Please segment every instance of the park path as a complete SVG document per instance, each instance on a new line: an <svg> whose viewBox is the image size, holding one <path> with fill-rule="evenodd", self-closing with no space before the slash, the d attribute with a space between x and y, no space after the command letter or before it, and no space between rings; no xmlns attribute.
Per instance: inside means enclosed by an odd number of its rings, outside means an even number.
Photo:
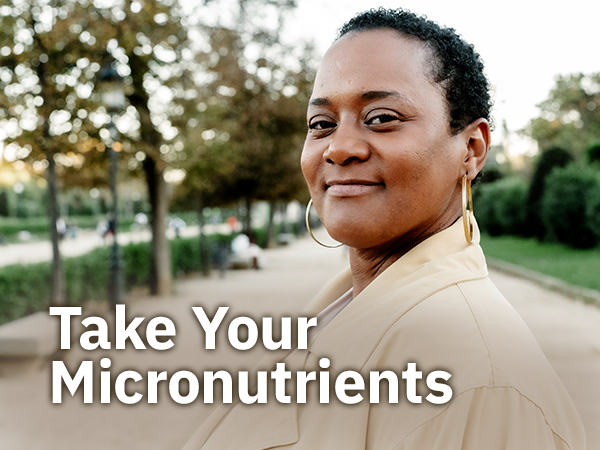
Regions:
<svg viewBox="0 0 600 450"><path fill-rule="evenodd" d="M229 271L225 278L213 277L209 279L193 278L180 280L173 295L160 298L149 298L140 293L129 295L127 310L129 319L135 316L152 317L165 314L175 322L177 329L174 347L166 352L119 350L84 352L77 344L62 356L71 371L84 359L98 361L103 357L111 357L113 374L132 368L145 376L148 370L166 370L170 374L185 369L195 372L222 369L236 372L245 368L251 368L260 350L244 352L234 350L226 343L224 334L217 337L217 350L213 352L201 350L200 328L191 310L191 306L205 306L211 315L218 306L229 305L229 316L249 315L253 317L289 315L300 312L321 286L346 265L346 255L343 249L330 250L321 248L308 239L302 239L289 246L267 251L268 267L259 271ZM38 372L10 378L0 378L0 450L178 450L210 411L210 406L197 402L184 406L175 404L168 396L166 389L159 390L158 405L148 405L144 401L130 407L114 400L108 405L99 403L98 399L91 405L84 405L80 394L73 398L66 393L62 404L52 405L50 398L50 371L48 367ZM492 272L492 278L526 321L568 389L580 412L588 434L588 450L600 450L600 310L568 299L561 295L543 289L527 281Z"/></svg>
<svg viewBox="0 0 600 450"><path fill-rule="evenodd" d="M15 264L29 264L50 261L52 257L52 249L50 241L43 240L10 244L0 246L0 267ZM94 231L86 230L80 230L76 237L66 237L60 243L60 249L62 257L72 257L81 255L88 252L97 247L107 245L112 242L110 238L104 238ZM150 231L146 229L139 231L126 231L118 233L118 240L120 245L126 245L130 243L148 241L152 238ZM229 234L232 230L228 224L220 224L212 225L204 225L204 232L208 234L215 233ZM199 230L198 226L188 226L180 229L180 236L186 237L198 235ZM169 227L167 237L172 240L175 236L175 231Z"/></svg>

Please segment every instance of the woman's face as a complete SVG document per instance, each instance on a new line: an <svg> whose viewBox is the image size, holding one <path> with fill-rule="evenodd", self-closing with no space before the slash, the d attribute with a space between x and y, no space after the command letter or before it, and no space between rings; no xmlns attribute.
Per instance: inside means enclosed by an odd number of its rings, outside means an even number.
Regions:
<svg viewBox="0 0 600 450"><path fill-rule="evenodd" d="M464 162L467 155L467 146L463 134L452 135L449 128L448 108L443 89L432 80L430 51L420 42L403 36L391 29L349 33L337 41L325 55L317 75L307 114L309 128L302 155L302 169L319 216L333 238L355 248L371 248L399 240L408 242L437 231L460 216L460 180L465 171Z"/></svg>

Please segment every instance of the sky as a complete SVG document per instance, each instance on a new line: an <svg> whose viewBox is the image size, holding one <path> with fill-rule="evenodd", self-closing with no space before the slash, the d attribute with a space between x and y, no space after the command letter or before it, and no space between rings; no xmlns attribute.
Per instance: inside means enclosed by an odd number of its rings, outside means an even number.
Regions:
<svg viewBox="0 0 600 450"><path fill-rule="evenodd" d="M426 16L442 25L453 28L479 52L483 59L487 74L494 88L494 115L497 130L493 134L493 141L501 140L500 131L505 120L509 130L513 133L526 126L530 119L538 115L537 105L546 99L558 74L600 72L600 39L598 32L600 13L600 0L570 0L566 2L552 2L540 0L475 1L471 0L381 0L377 1L341 0L298 0L298 9L291 15L286 37L292 41L298 39L313 39L321 56L334 39L338 28L358 12L381 6L388 8L401 7ZM528 152L533 150L530 143L520 140L513 135L514 152Z"/></svg>

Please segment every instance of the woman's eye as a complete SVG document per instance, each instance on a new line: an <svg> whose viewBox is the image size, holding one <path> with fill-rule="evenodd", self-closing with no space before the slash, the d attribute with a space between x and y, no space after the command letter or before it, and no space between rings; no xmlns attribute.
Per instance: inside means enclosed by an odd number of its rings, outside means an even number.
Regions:
<svg viewBox="0 0 600 450"><path fill-rule="evenodd" d="M322 120L316 120L318 121L311 122L309 125L309 129L314 130L322 130L329 129L335 127L335 123L330 121Z"/></svg>
<svg viewBox="0 0 600 450"><path fill-rule="evenodd" d="M381 114L370 118L365 122L369 125L374 125L388 123L399 119L398 117L390 114Z"/></svg>

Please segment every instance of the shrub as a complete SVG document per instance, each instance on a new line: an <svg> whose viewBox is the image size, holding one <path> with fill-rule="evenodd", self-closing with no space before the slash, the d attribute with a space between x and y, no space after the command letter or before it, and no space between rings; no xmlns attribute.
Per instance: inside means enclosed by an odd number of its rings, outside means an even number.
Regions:
<svg viewBox="0 0 600 450"><path fill-rule="evenodd" d="M588 219L588 206L591 202L592 195L600 184L599 174L592 169L580 166L576 164L572 164L564 168L557 168L547 177L544 196L542 200L542 218L549 233L549 238L557 240L575 248L591 248L598 242L597 237L590 227Z"/></svg>
<svg viewBox="0 0 600 450"><path fill-rule="evenodd" d="M16 218L2 217L0 220L0 234L7 236L11 236L15 235L20 231L25 230L30 232L33 234L49 234L49 219L46 217L35 217L24 219Z"/></svg>
<svg viewBox="0 0 600 450"><path fill-rule="evenodd" d="M492 183L497 181L503 178L504 176L499 167L492 165L486 165L483 169L478 175L477 180L477 185Z"/></svg>
<svg viewBox="0 0 600 450"><path fill-rule="evenodd" d="M137 286L141 286L147 284L150 274L150 256L151 248L149 242L141 242L137 243L132 243L126 246L121 247L121 258L123 266L123 279L124 285L127 290Z"/></svg>
<svg viewBox="0 0 600 450"><path fill-rule="evenodd" d="M51 266L50 261L38 264L22 265L13 265L0 268L0 324L46 309L49 304L49 287L51 283ZM66 303L74 307L86 301L105 300L108 296L107 289L110 273L111 246L104 246L77 257L64 259ZM138 286L147 284L150 272L150 242L142 242L120 246L123 282L123 286L126 291ZM198 236L190 238L171 239L172 269L174 276L199 271L201 266ZM211 235L207 237L207 245L215 247L219 245L229 248L233 236L227 235Z"/></svg>
<svg viewBox="0 0 600 450"><path fill-rule="evenodd" d="M482 230L492 235L517 235L522 234L525 225L526 213L525 207L527 195L527 186L525 181L519 178L506 178L490 183L483 184L478 187L477 202L474 206L474 211L479 224Z"/></svg>
<svg viewBox="0 0 600 450"><path fill-rule="evenodd" d="M593 163L600 164L600 144L596 144L588 149L586 153L587 153L587 159L589 163Z"/></svg>
<svg viewBox="0 0 600 450"><path fill-rule="evenodd" d="M66 300L67 304L74 306L79 305L88 300L101 300L107 298L107 288L109 276L110 247L99 247L81 256L70 258L65 258L63 263L65 274L65 285Z"/></svg>
<svg viewBox="0 0 600 450"><path fill-rule="evenodd" d="M600 185L590 192L589 192L587 205L586 210L586 219L589 227L595 235L597 241L600 241Z"/></svg>
<svg viewBox="0 0 600 450"><path fill-rule="evenodd" d="M200 261L200 256L199 241L197 238L191 239L183 239L179 238L171 241L171 255L172 273L176 276L180 276L184 274L199 271L201 266Z"/></svg>
<svg viewBox="0 0 600 450"><path fill-rule="evenodd" d="M48 288L51 278L50 263L41 263L27 266L16 265L4 267L0 269L0 324L6 322L28 315L46 308L49 302L49 293Z"/></svg>
<svg viewBox="0 0 600 450"><path fill-rule="evenodd" d="M527 218L525 231L527 236L534 236L541 240L545 238L547 234L542 217L542 208L541 203L546 185L546 179L555 168L560 167L564 167L574 160L572 156L567 150L556 147L542 152L538 159L530 185L527 197L526 210Z"/></svg>

